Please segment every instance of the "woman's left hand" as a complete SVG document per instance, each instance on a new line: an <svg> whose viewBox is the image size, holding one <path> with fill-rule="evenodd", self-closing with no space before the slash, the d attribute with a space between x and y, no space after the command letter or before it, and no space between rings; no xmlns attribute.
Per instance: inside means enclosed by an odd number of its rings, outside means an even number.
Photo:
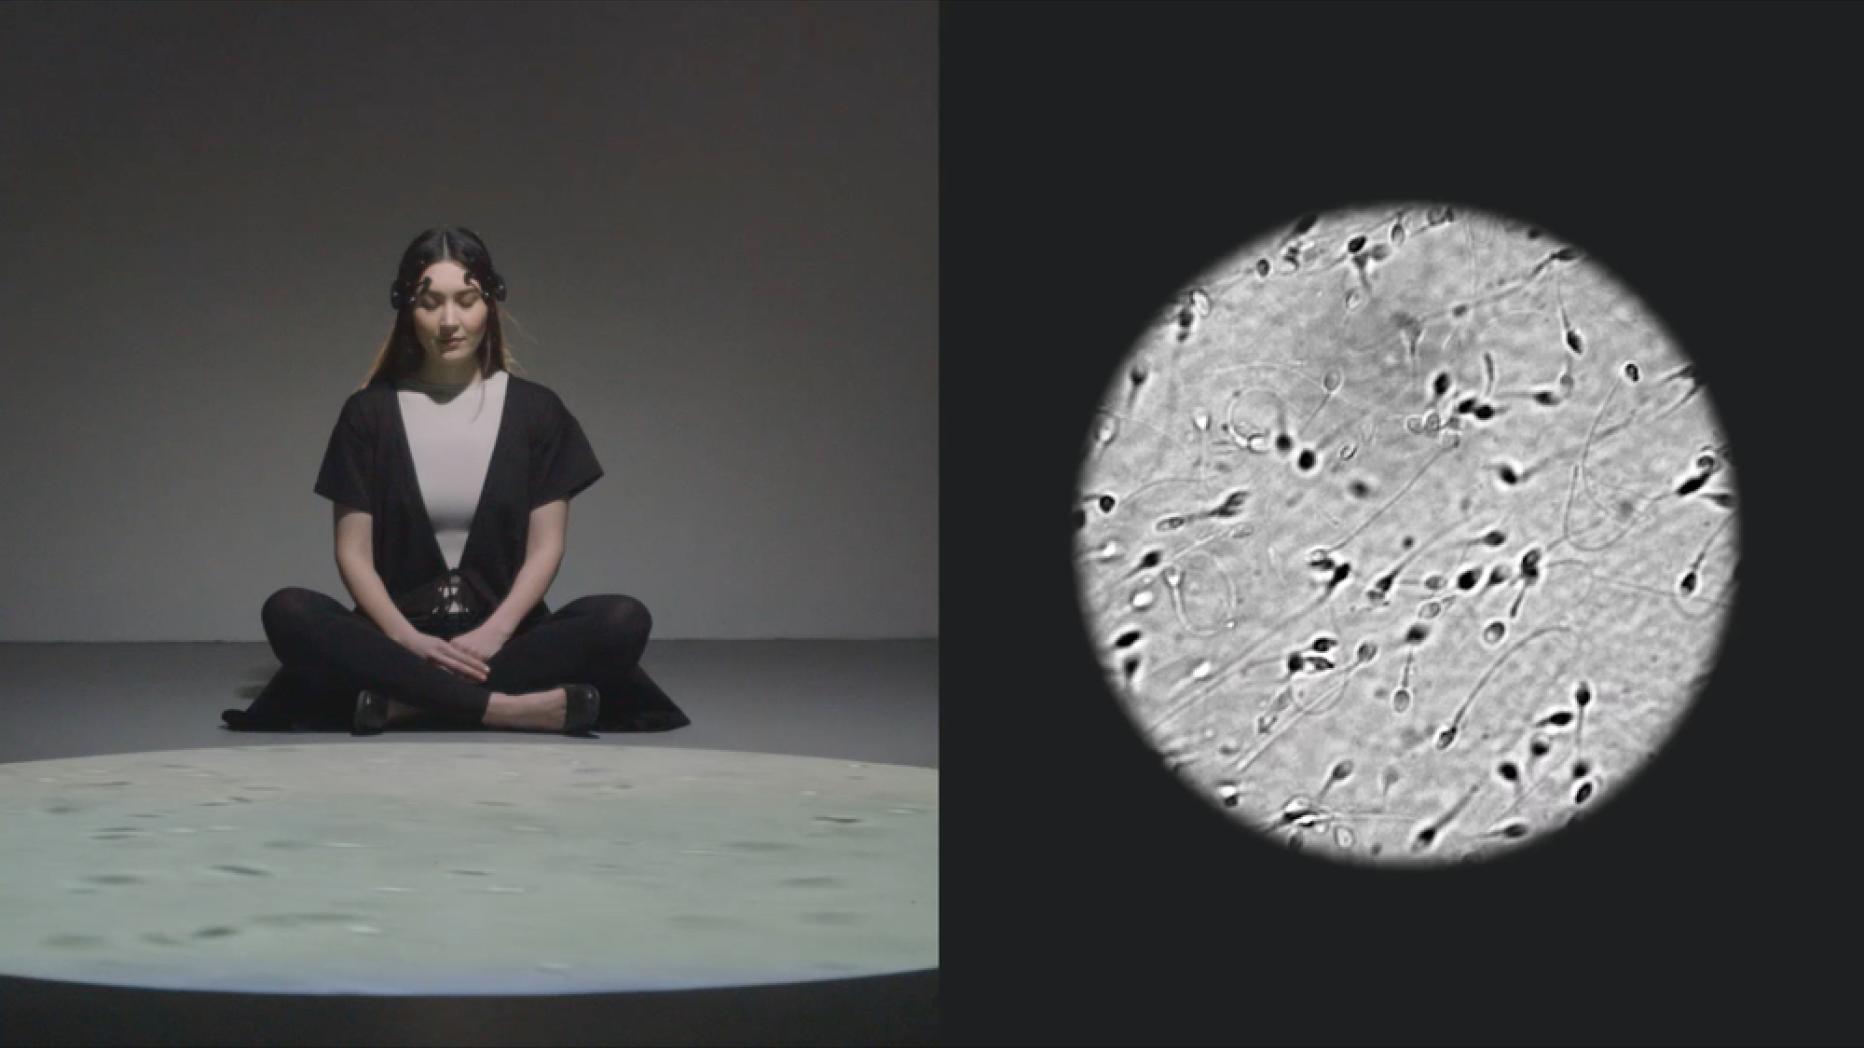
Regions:
<svg viewBox="0 0 1864 1048"><path fill-rule="evenodd" d="M510 638L511 633L488 622L452 638L450 643L489 664L496 654Z"/></svg>

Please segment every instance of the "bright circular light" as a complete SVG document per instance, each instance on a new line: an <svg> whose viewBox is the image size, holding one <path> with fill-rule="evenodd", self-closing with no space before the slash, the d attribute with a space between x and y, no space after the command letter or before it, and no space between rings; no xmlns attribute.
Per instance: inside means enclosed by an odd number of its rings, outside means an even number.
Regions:
<svg viewBox="0 0 1864 1048"><path fill-rule="evenodd" d="M632 746L570 747L542 743L396 743L374 740L359 744L233 747L0 764L0 971L12 976L167 989L286 993L503 994L653 990L801 982L937 968L937 772L931 769L757 753Z"/></svg>

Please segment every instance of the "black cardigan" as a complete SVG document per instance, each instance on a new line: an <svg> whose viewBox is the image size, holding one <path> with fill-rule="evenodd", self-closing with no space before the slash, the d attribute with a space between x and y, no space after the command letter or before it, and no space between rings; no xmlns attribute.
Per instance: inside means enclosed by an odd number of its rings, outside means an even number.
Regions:
<svg viewBox="0 0 1864 1048"><path fill-rule="evenodd" d="M509 592L526 554L530 510L551 501L575 496L604 475L583 430L552 389L508 373L505 400L489 466L457 572L486 608L496 608ZM313 492L372 514L374 566L392 597L399 599L449 571L421 495L396 388L385 378L349 395L333 429ZM518 632L530 628L550 613L541 599L517 625Z"/></svg>

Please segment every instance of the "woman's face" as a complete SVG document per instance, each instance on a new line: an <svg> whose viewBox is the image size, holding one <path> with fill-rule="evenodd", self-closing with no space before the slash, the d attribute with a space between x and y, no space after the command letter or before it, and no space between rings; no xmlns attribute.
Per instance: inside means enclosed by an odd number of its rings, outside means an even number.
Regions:
<svg viewBox="0 0 1864 1048"><path fill-rule="evenodd" d="M475 354L484 330L489 311L475 281L464 267L452 260L441 260L426 268L422 277L426 284L416 297L411 310L417 335L428 358L436 361L449 362L471 359Z"/></svg>

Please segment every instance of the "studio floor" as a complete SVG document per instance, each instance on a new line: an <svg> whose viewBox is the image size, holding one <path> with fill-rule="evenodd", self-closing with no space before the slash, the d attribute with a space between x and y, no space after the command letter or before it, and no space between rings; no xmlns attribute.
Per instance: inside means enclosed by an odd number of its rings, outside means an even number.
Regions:
<svg viewBox="0 0 1864 1048"><path fill-rule="evenodd" d="M136 644L0 644L0 700L6 704L8 730L0 735L0 763L232 746L368 746L382 743L512 743L569 747L639 746L767 753L937 768L937 641L655 641L642 664L693 719L689 727L663 733L603 733L596 739L478 730L398 730L363 739L341 731L233 732L222 726L220 710L245 706L278 666L264 643ZM930 1042L936 1034L936 971L799 984L664 992L339 998L257 993L189 993L0 976L0 1010L10 1017L0 1037L5 1043L707 1043Z"/></svg>
<svg viewBox="0 0 1864 1048"><path fill-rule="evenodd" d="M692 725L666 733L603 733L599 739L523 735L565 745L644 745L751 751L937 767L938 641L652 641L641 664L693 720ZM0 698L8 730L0 734L0 762L277 741L343 744L359 741L342 732L233 732L221 724L220 710L245 707L279 666L265 643L126 643L50 644L0 643ZM509 739L524 733L409 730L390 733L403 740L434 738L454 742L481 734Z"/></svg>

